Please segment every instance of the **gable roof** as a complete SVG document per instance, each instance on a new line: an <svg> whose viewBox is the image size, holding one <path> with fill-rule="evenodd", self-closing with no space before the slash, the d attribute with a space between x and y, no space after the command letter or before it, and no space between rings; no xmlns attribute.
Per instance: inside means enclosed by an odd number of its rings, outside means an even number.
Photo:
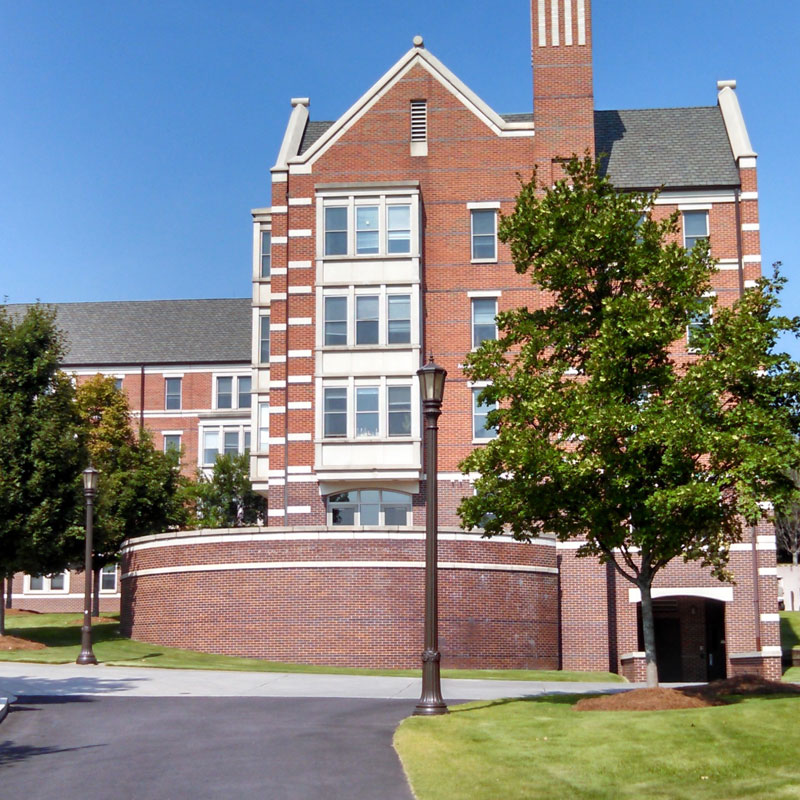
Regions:
<svg viewBox="0 0 800 800"><path fill-rule="evenodd" d="M56 310L56 325L67 335L68 347L63 367L159 364L227 363L235 362L250 364L252 311L250 298L146 301L126 301L44 304ZM28 304L11 304L6 307L12 315L24 314Z"/></svg>
<svg viewBox="0 0 800 800"><path fill-rule="evenodd" d="M669 188L732 187L740 185L740 178L722 115L718 106L703 107L595 111L595 148L598 155L607 154L604 170L614 185L623 189L653 189L663 185Z"/></svg>

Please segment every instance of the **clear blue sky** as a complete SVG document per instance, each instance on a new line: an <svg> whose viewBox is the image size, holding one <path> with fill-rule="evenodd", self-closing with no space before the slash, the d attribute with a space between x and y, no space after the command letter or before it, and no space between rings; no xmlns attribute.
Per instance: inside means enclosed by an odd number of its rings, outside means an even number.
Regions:
<svg viewBox="0 0 800 800"><path fill-rule="evenodd" d="M12 302L246 296L250 291L250 208L269 205L269 175L288 116L291 96L310 96L312 119L333 119L348 107L410 47L413 34L423 34L426 46L498 112L523 112L532 108L528 0L384 3L362 0L232 0L226 3L207 0L0 0L0 295ZM593 0L596 108L714 105L717 78L737 78L740 101L759 162L763 264L782 259L789 286L783 297L786 312L800 313L800 245L796 236L800 165L797 131L800 126L800 4L794 0L648 0ZM800 345L786 345L800 359Z"/></svg>

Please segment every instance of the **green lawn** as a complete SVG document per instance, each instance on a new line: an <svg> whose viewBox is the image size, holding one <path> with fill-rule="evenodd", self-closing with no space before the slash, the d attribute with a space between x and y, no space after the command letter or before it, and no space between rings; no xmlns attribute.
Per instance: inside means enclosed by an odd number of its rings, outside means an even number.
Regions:
<svg viewBox="0 0 800 800"><path fill-rule="evenodd" d="M782 611L780 615L781 644L784 657L784 662L791 661L791 652L792 648L800 646L800 611ZM783 679L787 681L800 682L800 667L789 667L784 672Z"/></svg>
<svg viewBox="0 0 800 800"><path fill-rule="evenodd" d="M565 696L478 703L454 707L446 717L411 717L402 722L395 735L395 745L418 800L602 800L624 800L765 799L800 798L800 778L796 759L800 748L800 698L772 697L748 698L723 707L655 712L575 712L570 705L578 698Z"/></svg>
<svg viewBox="0 0 800 800"><path fill-rule="evenodd" d="M418 677L420 670L396 670L364 669L271 662L255 659L216 655L154 645L125 638L119 635L118 623L93 624L93 650L99 662L112 665L228 670L328 674L386 675ZM47 648L43 650L0 651L0 660L45 663L73 663L80 651L80 628L83 617L79 614L27 614L7 616L6 621L7 634L46 644ZM575 672L516 670L443 670L443 677L483 679L552 681L622 681L618 675L602 672Z"/></svg>

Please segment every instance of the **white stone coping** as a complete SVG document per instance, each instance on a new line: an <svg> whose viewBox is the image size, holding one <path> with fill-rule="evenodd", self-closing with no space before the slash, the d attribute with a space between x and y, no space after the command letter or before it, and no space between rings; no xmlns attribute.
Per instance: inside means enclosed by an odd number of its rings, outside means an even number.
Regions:
<svg viewBox="0 0 800 800"><path fill-rule="evenodd" d="M646 658L646 653L643 651L635 651L621 654L619 658L621 662L637 659L642 659Z"/></svg>
<svg viewBox="0 0 800 800"><path fill-rule="evenodd" d="M291 526L269 527L254 526L254 527L210 529L168 532L141 537L123 542L122 553L135 552L156 547L167 547L228 542L285 541L350 539L355 540L425 540L425 526L377 528L350 526L340 526L328 528L320 526ZM485 539L479 532L467 532L457 528L439 527L439 542L456 541L478 541L488 544L494 543L531 544L550 547L556 546L553 537L536 538L529 542L520 542L509 536L497 536ZM270 512L279 512L283 517L284 509L270 509Z"/></svg>
<svg viewBox="0 0 800 800"><path fill-rule="evenodd" d="M206 572L218 572L252 570L296 569L350 569L354 568L383 569L425 569L425 561L364 561L336 560L320 561L306 560L304 561L223 563L219 564L193 564L133 570L120 576L123 580L133 577L142 577L158 575ZM552 567L490 563L460 562L441 562L437 564L439 570L463 570L551 574L558 575L558 568Z"/></svg>
<svg viewBox="0 0 800 800"><path fill-rule="evenodd" d="M733 587L719 586L709 587L663 587L651 589L651 598L656 599L666 597L697 597L727 602L733 602ZM641 601L641 591L637 588L630 588L628 591L629 603L636 603Z"/></svg>
<svg viewBox="0 0 800 800"><path fill-rule="evenodd" d="M734 653L729 654L730 660L759 658L770 657L781 657L782 651L780 646L764 646L761 651L757 651Z"/></svg>

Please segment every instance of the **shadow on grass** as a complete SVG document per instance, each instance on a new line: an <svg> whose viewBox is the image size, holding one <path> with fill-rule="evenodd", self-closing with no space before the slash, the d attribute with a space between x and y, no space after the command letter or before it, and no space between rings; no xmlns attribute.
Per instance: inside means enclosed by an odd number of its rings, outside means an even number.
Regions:
<svg viewBox="0 0 800 800"><path fill-rule="evenodd" d="M602 692L589 694L560 693L532 695L515 698L507 698L471 703L466 707L449 708L451 714L468 713L495 707L499 707L514 703L529 703L567 705L573 705L580 699L606 693Z"/></svg>
<svg viewBox="0 0 800 800"><path fill-rule="evenodd" d="M35 627L19 627L7 630L8 633L21 639L40 643L50 647L64 647L80 645L81 641L81 631L80 626L61 627L57 626L39 626ZM92 624L92 639L93 643L116 640L120 639L119 623Z"/></svg>

